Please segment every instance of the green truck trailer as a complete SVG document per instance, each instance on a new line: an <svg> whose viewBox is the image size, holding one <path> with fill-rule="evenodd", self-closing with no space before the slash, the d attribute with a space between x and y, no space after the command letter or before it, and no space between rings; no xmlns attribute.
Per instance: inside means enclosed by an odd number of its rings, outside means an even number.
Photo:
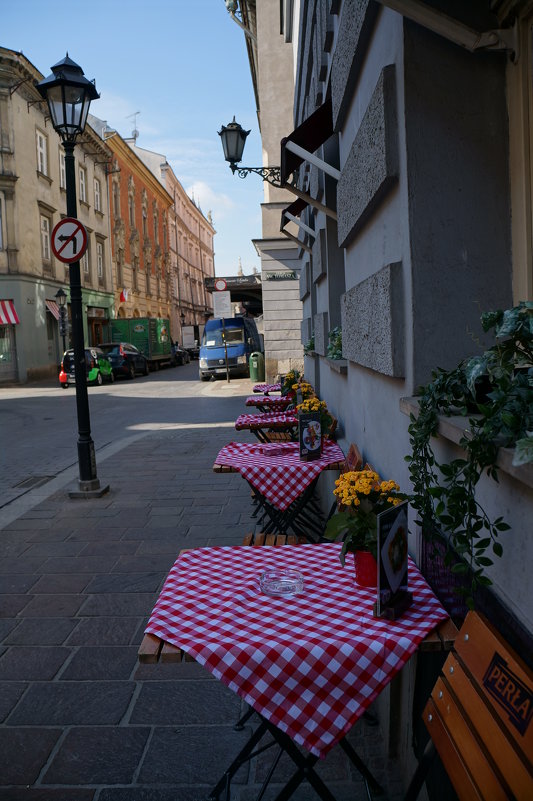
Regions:
<svg viewBox="0 0 533 801"><path fill-rule="evenodd" d="M111 321L110 325L112 342L129 342L145 355L150 364L150 368L157 370L160 366L172 364L172 357L170 327L169 319L159 318L118 318Z"/></svg>

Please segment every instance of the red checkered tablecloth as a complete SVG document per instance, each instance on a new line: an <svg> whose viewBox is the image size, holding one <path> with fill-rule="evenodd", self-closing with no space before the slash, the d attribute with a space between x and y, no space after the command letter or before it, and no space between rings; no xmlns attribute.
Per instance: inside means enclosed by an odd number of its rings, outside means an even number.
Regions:
<svg viewBox="0 0 533 801"><path fill-rule="evenodd" d="M273 384L261 383L253 386L253 393L260 393L267 394L270 392L277 392L281 391L281 384L279 383Z"/></svg>
<svg viewBox="0 0 533 801"><path fill-rule="evenodd" d="M344 461L344 454L337 444L328 440L324 440L321 459L306 462L299 459L299 443L294 442L258 444L232 442L222 448L216 459L216 464L230 467L238 472L264 497L279 510L286 510L325 468L326 470L331 463Z"/></svg>
<svg viewBox="0 0 533 801"><path fill-rule="evenodd" d="M283 397L274 397L267 395L261 396L257 395L247 397L245 404L248 406L254 406L274 411L274 410L281 411L285 409L294 402L294 399Z"/></svg>
<svg viewBox="0 0 533 801"><path fill-rule="evenodd" d="M273 429L286 427L288 425L294 425L298 423L298 416L296 411L290 411L286 412L270 412L259 414L240 414L235 423L236 430L248 430L269 428Z"/></svg>
<svg viewBox="0 0 533 801"><path fill-rule="evenodd" d="M373 618L372 609L376 592L355 586L353 560L349 554L344 568L339 564L339 544L330 544L251 548L244 546L194 549L181 555L170 572L145 630L186 651L257 711L309 751L322 757L342 738L416 650L428 633L447 616L413 562L409 561L409 588L413 595L413 606L396 622ZM274 598L263 595L258 584L262 570L282 567L300 570L304 579L304 593L290 598Z"/></svg>

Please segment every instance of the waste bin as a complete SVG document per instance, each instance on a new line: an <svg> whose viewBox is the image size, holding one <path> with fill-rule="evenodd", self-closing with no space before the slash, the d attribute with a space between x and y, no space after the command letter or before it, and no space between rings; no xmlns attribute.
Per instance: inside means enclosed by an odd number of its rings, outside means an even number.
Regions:
<svg viewBox="0 0 533 801"><path fill-rule="evenodd" d="M264 358L262 352L254 352L250 355L249 364L249 369L250 379L257 382L265 380L265 371Z"/></svg>

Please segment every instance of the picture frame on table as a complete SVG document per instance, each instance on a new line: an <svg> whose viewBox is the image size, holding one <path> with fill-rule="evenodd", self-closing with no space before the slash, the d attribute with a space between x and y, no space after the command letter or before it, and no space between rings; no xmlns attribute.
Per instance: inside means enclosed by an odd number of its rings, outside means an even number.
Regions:
<svg viewBox="0 0 533 801"><path fill-rule="evenodd" d="M394 620L400 617L412 604L412 595L408 589L408 501L403 502L377 515L377 560L378 564L377 579L377 597L374 606L374 616Z"/></svg>
<svg viewBox="0 0 533 801"><path fill-rule="evenodd" d="M299 451L301 460L305 461L309 461L320 458L322 454L322 443L320 413L318 412L298 413Z"/></svg>

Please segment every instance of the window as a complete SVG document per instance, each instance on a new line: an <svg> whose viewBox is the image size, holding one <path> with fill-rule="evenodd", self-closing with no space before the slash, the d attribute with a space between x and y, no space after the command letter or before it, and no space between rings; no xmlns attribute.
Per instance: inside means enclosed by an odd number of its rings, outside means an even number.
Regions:
<svg viewBox="0 0 533 801"><path fill-rule="evenodd" d="M80 202L87 203L87 174L85 168L81 167L79 169L79 198Z"/></svg>
<svg viewBox="0 0 533 801"><path fill-rule="evenodd" d="M147 216L145 208L144 210L143 208L142 221L143 236L146 237L148 236L147 221Z"/></svg>
<svg viewBox="0 0 533 801"><path fill-rule="evenodd" d="M114 181L113 184L113 209L115 218L120 218L120 189L118 181Z"/></svg>
<svg viewBox="0 0 533 801"><path fill-rule="evenodd" d="M96 249L97 271L98 278L102 280L104 273L104 247L102 242L97 242Z"/></svg>
<svg viewBox="0 0 533 801"><path fill-rule="evenodd" d="M65 154L61 148L59 156L60 172L60 189L66 189L66 173L65 158Z"/></svg>
<svg viewBox="0 0 533 801"><path fill-rule="evenodd" d="M80 265L82 270L84 274L89 275L89 250L88 247L84 254L80 260Z"/></svg>
<svg viewBox="0 0 533 801"><path fill-rule="evenodd" d="M41 245L42 257L43 261L50 262L51 258L50 237L51 226L49 217L41 214L40 219Z"/></svg>
<svg viewBox="0 0 533 801"><path fill-rule="evenodd" d="M153 215L154 235L154 240L156 245L159 244L159 236L158 215L156 210Z"/></svg>
<svg viewBox="0 0 533 801"><path fill-rule="evenodd" d="M94 207L96 211L102 211L101 204L101 187L100 182L96 177L94 180Z"/></svg>
<svg viewBox="0 0 533 801"><path fill-rule="evenodd" d="M135 228L135 215L134 198L130 195L128 199L128 209L129 221L130 227Z"/></svg>
<svg viewBox="0 0 533 801"><path fill-rule="evenodd" d="M38 172L44 175L48 176L48 157L47 146L48 148L47 138L44 134L37 130L36 134L37 156L37 164Z"/></svg>

